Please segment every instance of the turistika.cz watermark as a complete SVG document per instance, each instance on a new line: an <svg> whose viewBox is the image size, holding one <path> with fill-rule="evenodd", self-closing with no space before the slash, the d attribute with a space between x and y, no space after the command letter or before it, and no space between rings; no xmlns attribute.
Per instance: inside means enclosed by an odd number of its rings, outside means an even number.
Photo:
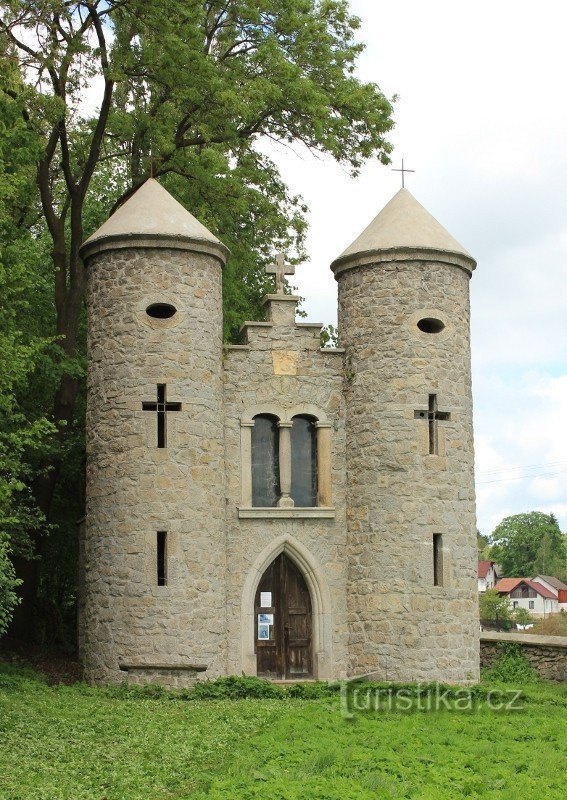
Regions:
<svg viewBox="0 0 567 800"><path fill-rule="evenodd" d="M510 712L522 710L522 690L512 689L492 689L480 692L477 687L453 687L437 683L417 683L410 686L373 686L358 679L340 681L340 707L342 716L346 719L351 719L357 714L363 713L404 712L419 712L430 713L443 711L464 712L478 711L482 709L497 712Z"/></svg>

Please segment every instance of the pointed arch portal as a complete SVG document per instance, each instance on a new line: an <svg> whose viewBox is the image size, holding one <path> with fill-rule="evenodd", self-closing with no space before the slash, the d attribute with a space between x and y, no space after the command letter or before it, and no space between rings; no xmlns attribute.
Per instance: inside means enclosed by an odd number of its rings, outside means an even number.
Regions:
<svg viewBox="0 0 567 800"><path fill-rule="evenodd" d="M275 540L258 555L245 580L242 598L242 669L246 674L299 679L311 676L323 680L333 678L331 604L330 593L322 570L308 549L293 536L285 535ZM261 593L272 591L271 605L263 607ZM274 625L271 631L258 625ZM260 620L259 614L267 615Z"/></svg>
<svg viewBox="0 0 567 800"><path fill-rule="evenodd" d="M257 589L255 601L255 646L257 662L257 673L259 677L285 679L303 679L312 677L312 614L309 590L299 569L283 551L274 560L262 575Z"/></svg>

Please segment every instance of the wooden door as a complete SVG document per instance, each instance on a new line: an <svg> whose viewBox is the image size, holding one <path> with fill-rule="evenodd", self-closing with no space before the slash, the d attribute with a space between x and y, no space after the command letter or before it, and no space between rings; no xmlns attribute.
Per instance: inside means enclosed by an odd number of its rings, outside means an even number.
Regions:
<svg viewBox="0 0 567 800"><path fill-rule="evenodd" d="M298 679L312 677L312 627L310 595L304 579L299 570L283 552L272 563L260 580L255 603L255 636L257 659L257 676L278 679Z"/></svg>

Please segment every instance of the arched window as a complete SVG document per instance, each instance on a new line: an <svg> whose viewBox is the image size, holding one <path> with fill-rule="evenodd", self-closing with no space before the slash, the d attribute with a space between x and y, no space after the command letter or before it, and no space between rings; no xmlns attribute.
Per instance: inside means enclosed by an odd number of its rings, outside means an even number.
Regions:
<svg viewBox="0 0 567 800"><path fill-rule="evenodd" d="M252 505L256 507L275 507L280 496L279 453L278 419L270 415L256 415L254 419L254 425L252 429L251 446L252 478Z"/></svg>
<svg viewBox="0 0 567 800"><path fill-rule="evenodd" d="M332 500L332 423L312 411L312 406L302 411L296 406L298 413L289 412L284 407L281 412L272 408L243 416L240 429L241 451L241 480L242 500L237 512L240 518L262 518L311 517L332 518L336 515Z"/></svg>
<svg viewBox="0 0 567 800"><path fill-rule="evenodd" d="M317 505L317 437L316 420L308 416L299 415L292 418L291 439L291 496L296 507L311 507Z"/></svg>

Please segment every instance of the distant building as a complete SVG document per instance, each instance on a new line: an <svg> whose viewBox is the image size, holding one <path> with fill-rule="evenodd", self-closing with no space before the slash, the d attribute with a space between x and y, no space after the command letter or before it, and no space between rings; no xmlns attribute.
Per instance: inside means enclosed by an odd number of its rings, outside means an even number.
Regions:
<svg viewBox="0 0 567 800"><path fill-rule="evenodd" d="M544 617L558 612L558 598L552 591L541 583L527 578L503 578L496 584L495 589L502 595L507 595L512 609L524 608L533 615Z"/></svg>
<svg viewBox="0 0 567 800"><path fill-rule="evenodd" d="M557 597L559 609L561 611L567 611L567 585L558 579L552 576L538 575L533 580L540 583L547 588Z"/></svg>
<svg viewBox="0 0 567 800"><path fill-rule="evenodd" d="M488 589L492 589L498 581L497 565L493 561L487 560L478 560L478 592L483 593Z"/></svg>

